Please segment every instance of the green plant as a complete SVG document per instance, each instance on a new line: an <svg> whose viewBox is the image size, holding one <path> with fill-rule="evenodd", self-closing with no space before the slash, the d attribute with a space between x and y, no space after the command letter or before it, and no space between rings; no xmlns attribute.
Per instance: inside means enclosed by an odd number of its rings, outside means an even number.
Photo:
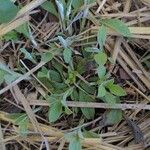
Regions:
<svg viewBox="0 0 150 150"><path fill-rule="evenodd" d="M52 94L47 97L50 101L49 119L51 123L52 122L56 121L63 113L67 114L71 114L72 112L67 106L66 102L67 98L77 101L81 101L88 102L96 101L96 97L97 98L104 101L104 102L112 104L119 103L120 101L119 96L125 96L126 92L118 85L114 83L114 81L111 76L107 73L107 69L105 66L108 61L108 57L104 49L105 42L107 37L107 32L108 28L115 30L124 36L131 36L130 32L128 28L122 21L115 19L100 20L100 27L97 34L97 43L99 44L99 48L95 47L96 48L90 47L85 47L79 48L84 50L83 52L83 56L74 55L74 49L73 45L79 40L75 38L79 35L72 35L72 34L73 29L71 25L71 18L76 18L76 13L77 15L79 10L78 6L82 4L86 5L90 2L86 1L79 1L75 3L71 0L66 3L63 1L56 1L56 5L58 9L58 13L61 21L62 28L62 32L56 37L55 41L58 41L62 47L59 52L59 56L63 58L64 62L58 62L52 58L52 70L48 70L45 68L38 72L38 78L45 84ZM88 82L91 82L91 86L87 85L84 80L82 82L82 79L78 80L78 74L84 75L86 72L85 66L88 62L93 64L96 69L96 73L94 78L92 77L88 78ZM83 115L88 119L94 118L95 110L90 108L81 108ZM114 112L118 112L121 116L120 110L110 110L106 115L108 119L109 124L113 124L113 123L117 122L117 117L115 121L110 119L116 117ZM42 7L50 12L56 16L56 9L53 3L51 7L47 7L46 4L49 5L49 2L46 2ZM74 23L79 19L83 23L83 18L87 17L83 15L76 19L72 19ZM62 63L67 64L68 73L64 72L63 68L60 66L64 64ZM74 60L80 60L81 65ZM118 121L120 121L122 117L118 117ZM71 87L71 90L68 94L68 91ZM66 34L71 35L69 38ZM59 63L59 68L56 67ZM95 95L97 90L97 97ZM79 109L76 109L77 113ZM93 60L96 62L94 64Z"/></svg>

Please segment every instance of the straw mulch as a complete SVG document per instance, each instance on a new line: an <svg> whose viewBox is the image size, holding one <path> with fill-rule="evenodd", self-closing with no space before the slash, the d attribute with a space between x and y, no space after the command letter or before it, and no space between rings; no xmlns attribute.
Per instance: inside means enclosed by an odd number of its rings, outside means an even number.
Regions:
<svg viewBox="0 0 150 150"><path fill-rule="evenodd" d="M150 107L148 104L150 101L149 93L150 89L150 63L150 0L97 0L97 2L92 3L89 7L92 15L103 18L118 18L123 20L129 27L132 37L131 39L124 38L114 31L109 30L105 48L106 51L113 59L116 65L108 66L109 71L116 79L119 84L123 81L125 89L128 95L123 100L123 105L118 105L115 107L123 109L125 115L122 121L118 124L111 126L104 127L102 122L103 118L103 110L101 113L101 107L107 109L111 107L107 105L101 106L96 103L90 106L96 108L97 108L98 114L96 118L83 124L87 129L100 134L100 138L85 138L81 140L83 149L92 150L120 150L124 149L129 150L134 150L149 149L150 143ZM22 65L27 72L24 76L11 83L10 85L4 84L0 90L1 97L0 102L0 120L1 124L0 129L0 150L10 149L8 150L21 149L49 149L47 148L62 150L68 149L68 142L64 137L65 133L69 132L79 125L80 117L75 118L67 116L62 118L57 123L50 124L47 119L48 103L41 100L40 97L45 95L46 91L35 76L35 72L43 66L47 64L40 62L34 66L30 66L30 62L26 64L21 61ZM0 25L0 36L4 35L26 22L30 23L33 40L25 39L20 37L20 41L15 42L11 41L7 42L0 41L0 61L9 65L12 70L16 67L16 61L20 61L20 57L17 52L20 47L29 48L38 53L42 53L47 51L47 44L49 40L55 37L55 34L61 30L60 24L56 18L46 11L43 11L40 6L45 0L26 0L22 2L24 6L18 13L15 19L9 23ZM29 134L25 137L20 136L18 133L18 126L14 125L14 120L9 117L9 114L24 111L29 116L30 122L28 126L29 130ZM96 33L99 27L96 21L93 20L92 25L87 23L88 31L80 35L81 40L91 38L86 36L89 31L92 34ZM76 103L69 101L67 106L74 107L86 107L86 104L76 102ZM40 113L33 114L32 108L36 108L38 105L41 108ZM25 81L23 80L27 77L31 77L34 80ZM38 44L37 46L33 45L35 40ZM55 43L58 47L59 47L59 43ZM77 43L78 47L82 43ZM126 107L130 109L125 110Z"/></svg>

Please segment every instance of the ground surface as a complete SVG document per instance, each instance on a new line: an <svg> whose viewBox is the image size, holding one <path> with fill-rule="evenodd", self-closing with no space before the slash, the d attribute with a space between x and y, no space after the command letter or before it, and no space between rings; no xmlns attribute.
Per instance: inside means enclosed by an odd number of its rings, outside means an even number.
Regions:
<svg viewBox="0 0 150 150"><path fill-rule="evenodd" d="M149 149L150 141L150 104L150 44L150 4L149 0L84 0L63 1L59 0L54 1L36 0L16 0L14 4L8 0L0 0L0 35L1 39L0 44L0 149L3 150L50 150L63 150L67 149L72 150L78 150L82 149L93 150L120 150Z"/></svg>

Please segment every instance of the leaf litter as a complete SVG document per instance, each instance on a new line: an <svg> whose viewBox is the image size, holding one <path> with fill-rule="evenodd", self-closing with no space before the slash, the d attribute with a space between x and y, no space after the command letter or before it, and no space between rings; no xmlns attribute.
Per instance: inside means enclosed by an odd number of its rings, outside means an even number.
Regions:
<svg viewBox="0 0 150 150"><path fill-rule="evenodd" d="M146 0L133 1L131 0L124 1L110 0L106 1L86 0L56 0L52 1L44 0L24 1L18 0L14 1L6 0L2 0L0 3L0 92L1 99L0 112L0 138L2 141L2 150L18 148L19 149L40 149L44 148L49 149L67 149L71 150L82 149L92 149L96 150L103 149L147 149L150 144L149 123L150 98L149 95L150 86L149 65L149 45L150 36L149 9L150 3ZM37 96L30 97L31 94ZM10 109L15 108L14 112ZM42 28L48 26L45 30Z"/></svg>

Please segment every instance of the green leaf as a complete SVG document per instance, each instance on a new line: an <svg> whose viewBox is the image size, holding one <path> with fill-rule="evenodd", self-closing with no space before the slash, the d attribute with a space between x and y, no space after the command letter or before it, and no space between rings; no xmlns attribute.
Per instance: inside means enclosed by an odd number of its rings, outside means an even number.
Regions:
<svg viewBox="0 0 150 150"><path fill-rule="evenodd" d="M51 2L51 1L48 1L44 2L41 6L42 8L49 12L57 17L58 17L58 13L55 7L54 3Z"/></svg>
<svg viewBox="0 0 150 150"><path fill-rule="evenodd" d="M81 81L80 85L82 89L88 93L93 95L94 93L95 95L96 88L94 86L90 86L85 83Z"/></svg>
<svg viewBox="0 0 150 150"><path fill-rule="evenodd" d="M79 9L84 3L84 1L82 0L73 0L73 3L72 4L75 9Z"/></svg>
<svg viewBox="0 0 150 150"><path fill-rule="evenodd" d="M94 56L94 58L97 64L101 65L105 65L107 61L107 57L106 53L105 53L101 51L102 52L100 52Z"/></svg>
<svg viewBox="0 0 150 150"><path fill-rule="evenodd" d="M0 69L0 86L4 81L4 77L6 73L6 72Z"/></svg>
<svg viewBox="0 0 150 150"><path fill-rule="evenodd" d="M3 40L4 39L7 41L11 40L16 41L18 40L17 32L13 31L10 31L12 32L9 32L3 36Z"/></svg>
<svg viewBox="0 0 150 150"><path fill-rule="evenodd" d="M18 11L18 10L17 6L13 5L15 4L9 0L0 0L0 23L6 23L12 20L16 15Z"/></svg>
<svg viewBox="0 0 150 150"><path fill-rule="evenodd" d="M108 19L106 20L102 20L102 24L104 24L109 27L113 29L119 33L124 36L129 37L131 36L130 30L128 28L125 23L120 20L116 19Z"/></svg>
<svg viewBox="0 0 150 150"><path fill-rule="evenodd" d="M84 51L89 52L93 52L91 53L95 52L96 53L100 51L98 48L94 47L88 47L84 49L86 50Z"/></svg>
<svg viewBox="0 0 150 150"><path fill-rule="evenodd" d="M68 70L68 77L66 81L66 83L71 84L75 83L76 82L76 78L77 72L72 70Z"/></svg>
<svg viewBox="0 0 150 150"><path fill-rule="evenodd" d="M112 110L108 112L106 116L106 124L111 125L118 123L122 120L122 110Z"/></svg>
<svg viewBox="0 0 150 150"><path fill-rule="evenodd" d="M86 71L86 67L85 66L87 62L87 59L80 57L76 57L76 61L81 63L77 63L76 69L79 74L82 74Z"/></svg>
<svg viewBox="0 0 150 150"><path fill-rule="evenodd" d="M112 104L116 104L118 101L118 97L117 97L112 94L108 92L106 92L105 97L104 96L103 101L112 105Z"/></svg>
<svg viewBox="0 0 150 150"><path fill-rule="evenodd" d="M11 113L13 114L8 114L6 115L8 119L9 118L14 124L18 125L17 120L18 120L23 117L28 116L24 113ZM20 122L19 120L18 122Z"/></svg>
<svg viewBox="0 0 150 150"><path fill-rule="evenodd" d="M104 97L106 93L106 91L105 87L101 84L100 86L99 84L98 91L98 97Z"/></svg>
<svg viewBox="0 0 150 150"><path fill-rule="evenodd" d="M106 88L107 86L107 88L113 86L114 82L114 79L109 79L111 80L107 80L104 84Z"/></svg>
<svg viewBox="0 0 150 150"><path fill-rule="evenodd" d="M63 52L63 56L66 63L69 63L71 61L72 57L72 50L69 48L65 48Z"/></svg>
<svg viewBox="0 0 150 150"><path fill-rule="evenodd" d="M37 77L40 78L49 78L49 72L47 68L44 67L43 66L41 71L38 71Z"/></svg>
<svg viewBox="0 0 150 150"><path fill-rule="evenodd" d="M28 118L24 118L19 124L19 134L22 136L27 136L28 131L28 127L29 119Z"/></svg>
<svg viewBox="0 0 150 150"><path fill-rule="evenodd" d="M48 78L53 82L62 82L62 78L60 74L58 74L60 73L54 70L49 70L48 73Z"/></svg>
<svg viewBox="0 0 150 150"><path fill-rule="evenodd" d="M50 122L54 122L57 121L57 120L60 116L62 113L62 105L60 101L58 101L54 102L54 103L50 105L49 113L48 114L49 120Z"/></svg>
<svg viewBox="0 0 150 150"><path fill-rule="evenodd" d="M29 30L28 27L27 23L24 23L24 24L20 26L15 29L18 33L23 34L25 37L30 38Z"/></svg>
<svg viewBox="0 0 150 150"><path fill-rule="evenodd" d="M6 83L9 84L11 83L21 76L20 74L15 73L13 74L6 74L4 77Z"/></svg>
<svg viewBox="0 0 150 150"><path fill-rule="evenodd" d="M55 0L56 2L57 8L58 6L58 11L60 15L62 22L64 21L65 17L65 12L64 5L62 0Z"/></svg>
<svg viewBox="0 0 150 150"><path fill-rule="evenodd" d="M25 55L25 59L27 59L33 62L33 63L37 63L36 62L31 53L30 53L24 48L20 48L20 51Z"/></svg>
<svg viewBox="0 0 150 150"><path fill-rule="evenodd" d="M103 50L103 47L105 43L106 37L107 36L106 33L106 28L103 24L98 31L97 39L101 50Z"/></svg>
<svg viewBox="0 0 150 150"><path fill-rule="evenodd" d="M69 150L82 150L82 148L80 140L81 139L77 136L73 137L72 137L69 144Z"/></svg>
<svg viewBox="0 0 150 150"><path fill-rule="evenodd" d="M71 94L71 99L75 101L78 101L79 97L79 95L77 91L77 89L74 89L72 93Z"/></svg>
<svg viewBox="0 0 150 150"><path fill-rule="evenodd" d="M108 87L111 93L117 96L125 96L126 94L125 90L121 87L119 85L113 84L113 85Z"/></svg>
<svg viewBox="0 0 150 150"><path fill-rule="evenodd" d="M88 131L84 130L83 135L85 138L100 138L100 135L91 131Z"/></svg>
<svg viewBox="0 0 150 150"><path fill-rule="evenodd" d="M22 136L27 136L28 131L28 127L29 119L26 114L20 114L22 113L18 114L13 114L15 115L11 116L15 118L16 116L15 123L16 124L19 126L19 134Z"/></svg>
<svg viewBox="0 0 150 150"><path fill-rule="evenodd" d="M71 87L70 89L65 92L64 92L61 102L62 104L65 108L65 113L69 115L73 113L72 112L67 105L66 101L68 96L70 96L73 91L73 89Z"/></svg>
<svg viewBox="0 0 150 150"><path fill-rule="evenodd" d="M102 65L99 65L98 69L97 67L97 72L100 79L104 77L106 74L106 67Z"/></svg>
<svg viewBox="0 0 150 150"><path fill-rule="evenodd" d="M45 62L48 62L52 60L54 56L52 53L48 52L44 53L43 52L41 60Z"/></svg>
<svg viewBox="0 0 150 150"><path fill-rule="evenodd" d="M65 93L64 91L63 97L61 101L64 106L67 106L66 101L68 96L70 96L73 91L73 89L72 88L68 89Z"/></svg>
<svg viewBox="0 0 150 150"><path fill-rule="evenodd" d="M10 83L22 75L20 74L15 72L9 69L8 66L7 66L4 64L0 63L0 70L2 78L1 81L2 83L5 79L6 83L10 84L8 83Z"/></svg>
<svg viewBox="0 0 150 150"><path fill-rule="evenodd" d="M87 119L93 119L95 114L95 109L93 108L81 108L81 110L84 115ZM82 91L80 89L79 94L79 101L84 102L92 102L93 100L91 97Z"/></svg>

